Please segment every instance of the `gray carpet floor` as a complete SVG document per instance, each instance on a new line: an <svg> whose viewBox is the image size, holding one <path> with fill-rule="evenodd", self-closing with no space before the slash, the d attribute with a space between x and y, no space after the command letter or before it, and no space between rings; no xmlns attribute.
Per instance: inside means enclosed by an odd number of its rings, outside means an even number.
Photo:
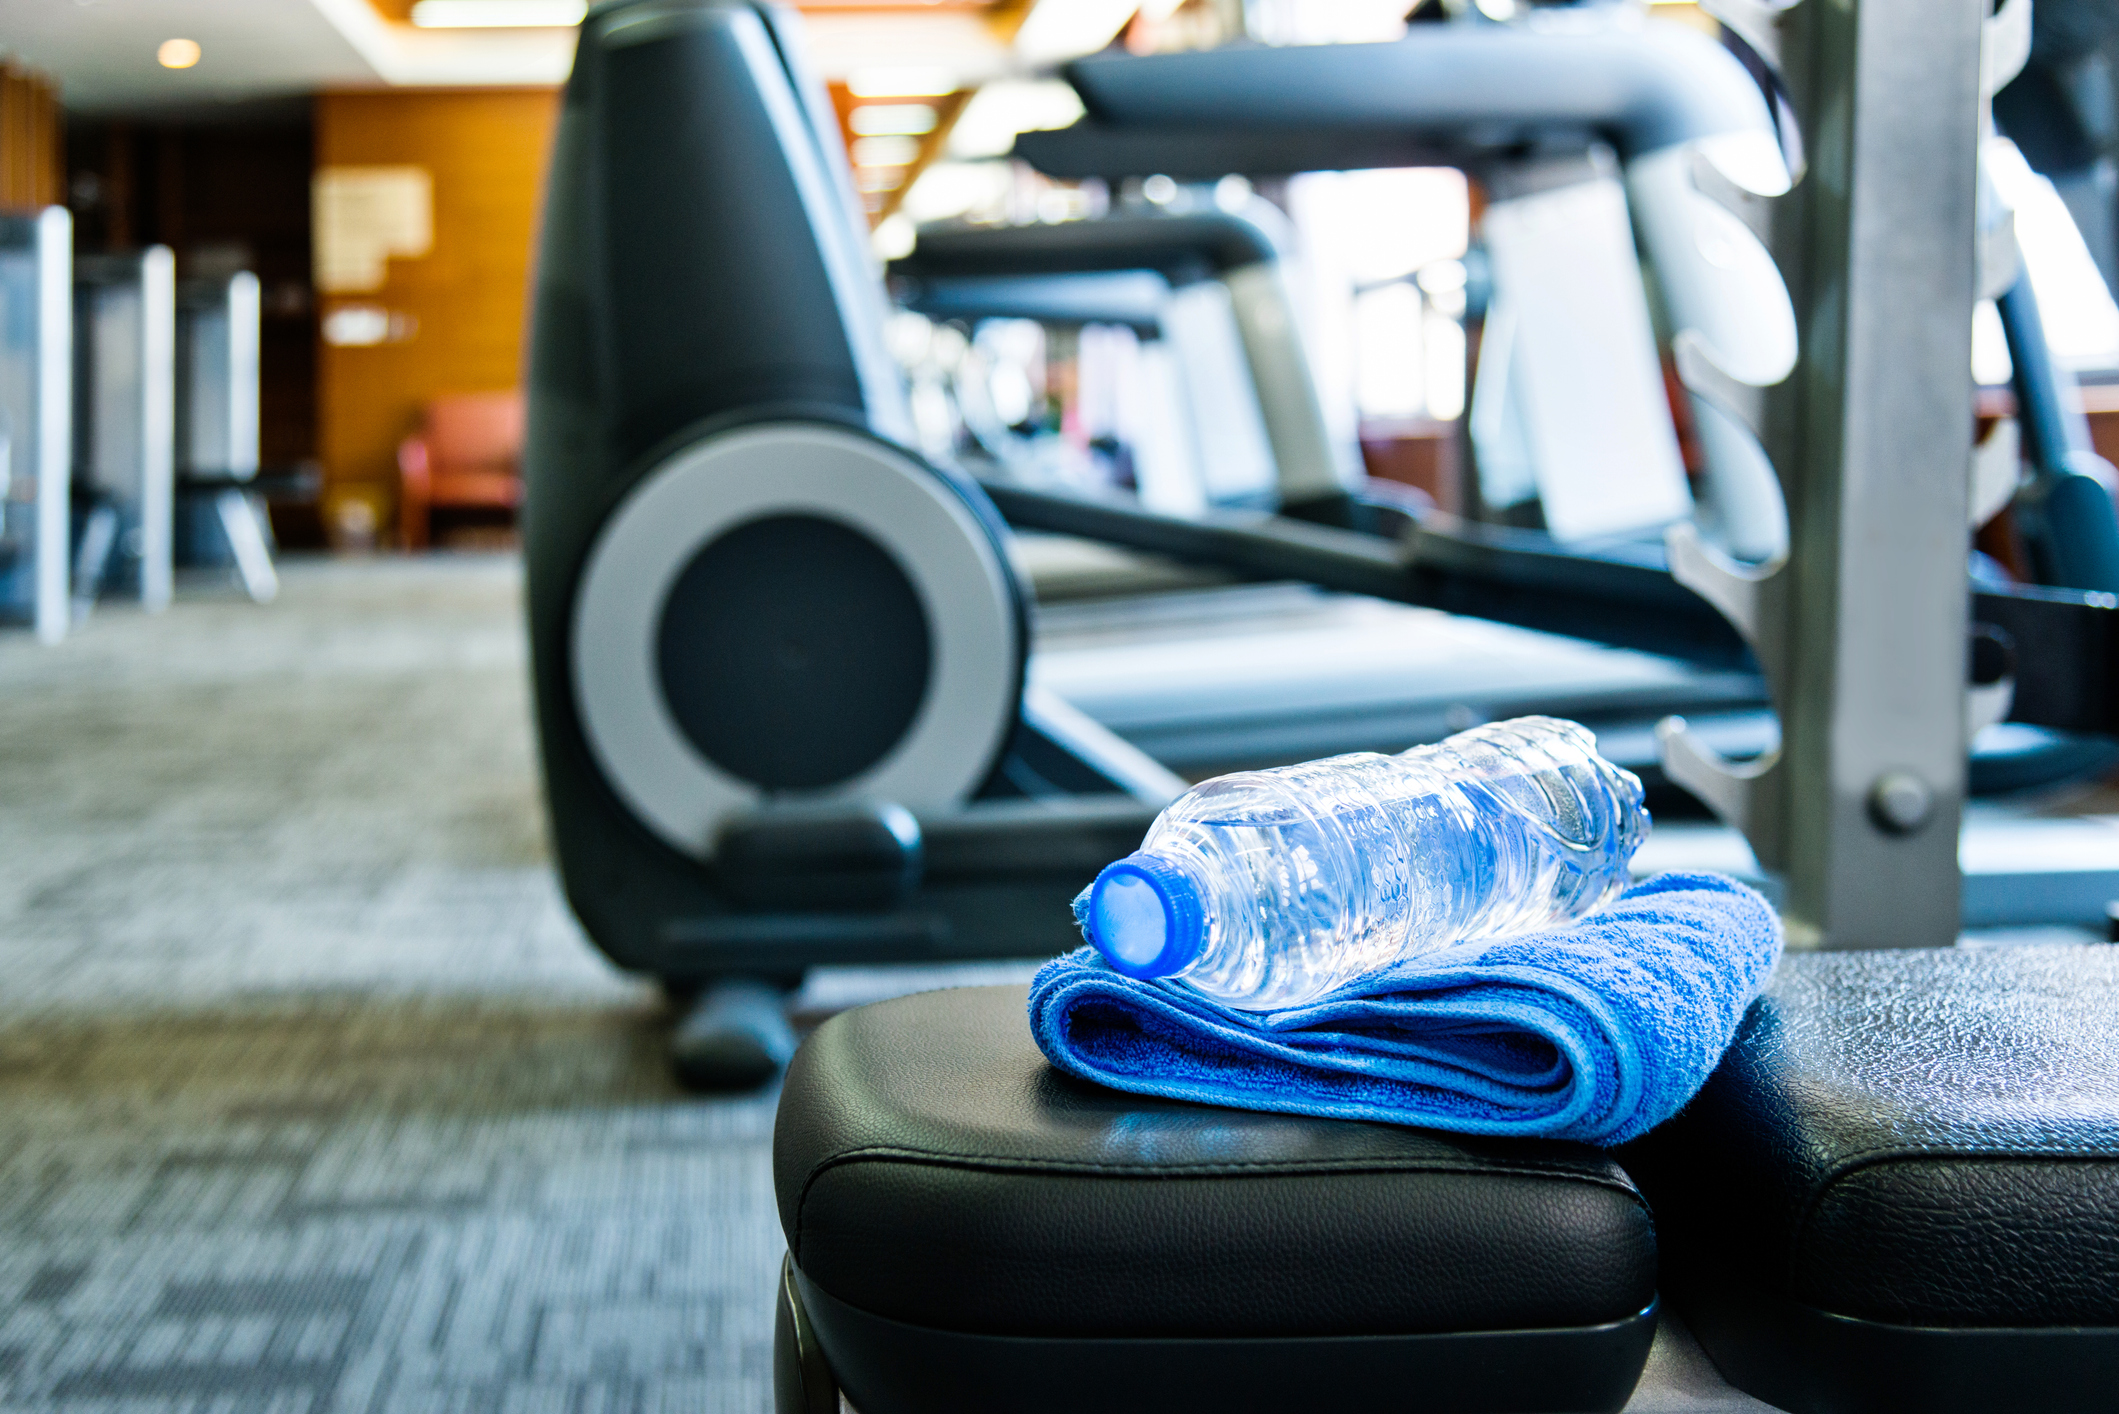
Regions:
<svg viewBox="0 0 2119 1414"><path fill-rule="evenodd" d="M53 650L11 631L0 647L0 1408L77 1411L760 1411L768 1409L772 1282L782 1248L768 1183L771 1095L716 1102L682 1096L665 1077L657 996L603 964L567 913L547 861L527 705L518 574L504 558L294 564L280 602L265 608L200 589L157 618L114 607Z"/></svg>

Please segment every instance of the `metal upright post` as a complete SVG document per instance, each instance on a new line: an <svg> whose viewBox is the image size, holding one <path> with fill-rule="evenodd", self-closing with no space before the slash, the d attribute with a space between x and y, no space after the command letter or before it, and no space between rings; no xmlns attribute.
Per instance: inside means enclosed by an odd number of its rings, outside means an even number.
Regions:
<svg viewBox="0 0 2119 1414"><path fill-rule="evenodd" d="M73 227L70 211L53 205L36 217L36 405L34 410L36 509L36 576L34 622L39 641L56 644L65 637L71 618L69 562L74 400L73 373Z"/></svg>
<svg viewBox="0 0 2119 1414"><path fill-rule="evenodd" d="M1747 632L1773 685L1783 729L1777 757L1740 768L1720 760L1673 722L1664 733L1671 771L1747 832L1763 864L1784 874L1790 944L1839 948L1949 945L1958 936L1961 882L1956 847L1965 788L1967 640L1966 526L1973 418L1969 350L1976 277L1975 202L1985 0L1804 0L1772 17L1754 0L1743 0L1740 31L1776 50L1807 151L1808 173L1773 209L1771 243L1794 298L1802 351L1794 376L1766 394L1761 434L1787 494L1791 535L1787 560L1751 571L1719 561L1683 534L1673 539L1673 569Z"/></svg>

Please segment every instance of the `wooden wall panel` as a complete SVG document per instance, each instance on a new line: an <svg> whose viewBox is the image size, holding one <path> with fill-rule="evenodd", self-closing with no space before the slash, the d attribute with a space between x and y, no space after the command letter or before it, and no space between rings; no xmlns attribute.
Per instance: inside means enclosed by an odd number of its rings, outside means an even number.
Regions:
<svg viewBox="0 0 2119 1414"><path fill-rule="evenodd" d="M46 77L11 60L0 60L0 210L28 212L62 201L62 128L56 86Z"/></svg>
<svg viewBox="0 0 2119 1414"><path fill-rule="evenodd" d="M557 89L333 93L318 97L316 113L317 167L417 165L432 176L434 229L431 252L422 258L391 258L383 287L369 294L318 295L324 317L343 304L378 305L392 315L392 340L371 346L321 347L319 362L320 451L330 501L364 500L386 527L395 513L395 445L412 428L424 403L437 395L517 387L521 378L529 273L545 164L558 106Z"/></svg>

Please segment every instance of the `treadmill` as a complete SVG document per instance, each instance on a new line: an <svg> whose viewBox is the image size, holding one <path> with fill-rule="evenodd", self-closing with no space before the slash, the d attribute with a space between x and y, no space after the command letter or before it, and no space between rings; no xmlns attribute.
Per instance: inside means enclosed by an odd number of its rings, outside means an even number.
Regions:
<svg viewBox="0 0 2119 1414"><path fill-rule="evenodd" d="M1753 432L1762 391L1794 367L1794 319L1764 243L1763 199L1787 188L1774 110L1784 102L1766 68L1676 27L1594 33L1517 33L1499 50L1491 26L1423 27L1397 46L1255 47L1151 57L1095 56L1066 66L1088 114L1071 128L1022 134L1014 154L1050 177L1116 181L1158 174L1206 184L1231 171L1256 176L1365 166L1453 165L1475 174L1506 208L1596 181L1614 153L1635 227L1658 283L1668 340L1706 464L1702 522L1724 521L1722 547L1741 561L1768 562L1785 549L1786 525L1773 470ZM1290 630L1296 590L1250 642L1232 624L1216 626L1225 654L1195 648L1184 660L1198 691L1174 679L1169 611L1117 604L1053 613L1049 682L1107 725L1174 768L1195 776L1359 749L1398 751L1479 721L1539 710L1585 721L1608 756L1642 776L1664 809L1698 807L1667 779L1653 724L1673 712L1716 754L1741 761L1770 755L1780 735L1762 676L1650 654L1617 655L1577 642L1512 635L1487 624L1435 627L1429 651L1406 651L1423 630L1382 606L1319 605L1314 637ZM1995 292L2010 345L2024 450L2035 471L2016 508L2044 584L2106 593L2119 588L2119 530L2109 509L2110 470L2088 450L2087 424L2048 353L2027 276ZM2119 746L2106 737L1997 722L1974 741L1968 785L1975 796L2007 796L2059 787L2119 766ZM894 271L961 276L1062 269L1065 228L931 233ZM1123 666L1109 640L1129 612L1140 616L1144 651ZM1118 242L1076 239L1083 269L1119 269ZM1532 89L1502 80L1504 65L1552 61L1555 78ZM1286 514L1332 519L1329 501L1282 494ZM1353 625L1365 615L1390 627L1366 656ZM1482 527L1528 548L1566 549L1546 538ZM2016 448L2012 426L1983 455ZM1660 563L1660 544L1621 550ZM1231 597L1232 622L1253 607ZM940 305L961 318L963 294Z"/></svg>
<svg viewBox="0 0 2119 1414"><path fill-rule="evenodd" d="M1587 722L1619 762L1644 775L1668 804L1686 804L1662 789L1652 723L1674 712L1699 717L1729 753L1755 755L1772 726L1763 684L1755 676L1291 584L1253 585L1072 540L1018 534L1016 555L1036 598L1031 678L1188 779L1359 750L1401 751L1481 721L1542 711ZM1257 199L1248 210L1130 211L1096 220L1017 227L931 225L888 271L897 304L927 318L977 329L987 319L1027 319L1060 331L1098 324L1134 331L1141 341L1138 375L1165 427L1144 428L1130 454L1142 504L1180 512L1257 509L1341 522L1391 486L1367 480L1351 438L1334 438L1285 277L1286 219ZM965 445L936 447L991 478L1035 486L1051 477L981 402L976 359L963 359L952 382Z"/></svg>

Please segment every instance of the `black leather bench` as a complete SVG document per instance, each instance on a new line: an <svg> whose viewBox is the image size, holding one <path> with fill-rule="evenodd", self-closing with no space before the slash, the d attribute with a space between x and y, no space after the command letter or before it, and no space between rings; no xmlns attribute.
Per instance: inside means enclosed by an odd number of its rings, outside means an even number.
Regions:
<svg viewBox="0 0 2119 1414"><path fill-rule="evenodd" d="M1652 1199L1663 1252L1663 1288L1727 1378L1760 1398L1802 1414L2108 1411L2119 1407L2119 947L2025 948L1790 955L1749 1015L1728 1057L1688 1110L1622 1157Z"/></svg>
<svg viewBox="0 0 2119 1414"><path fill-rule="evenodd" d="M1048 1066L1028 1036L1023 988L979 988L921 995L865 1007L829 1020L807 1042L788 1070L775 1139L775 1184L790 1255L780 1291L775 1396L784 1414L836 1414L840 1390L861 1414L1175 1409L1614 1410L1624 1404L1643 1367L1655 1325L1655 1241L1647 1210L1627 1174L1596 1151L1571 1145L1477 1142L1383 1125L1258 1114L1127 1096L1075 1081Z"/></svg>

